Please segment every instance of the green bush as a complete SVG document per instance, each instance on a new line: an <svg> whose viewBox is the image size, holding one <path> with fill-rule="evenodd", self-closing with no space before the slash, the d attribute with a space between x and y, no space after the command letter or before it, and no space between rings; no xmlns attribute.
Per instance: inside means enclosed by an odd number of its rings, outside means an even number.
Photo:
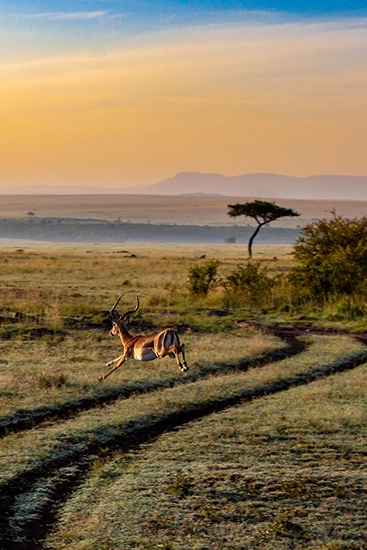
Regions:
<svg viewBox="0 0 367 550"><path fill-rule="evenodd" d="M226 277L223 283L229 304L236 301L244 302L251 305L262 304L269 299L275 282L272 278L268 276L268 271L266 267L262 265L261 261L253 262L255 261L249 260L245 267L238 265L236 270Z"/></svg>
<svg viewBox="0 0 367 550"><path fill-rule="evenodd" d="M220 262L215 259L210 259L202 265L193 266L189 268L187 284L189 292L191 295L204 297L208 295L209 291L217 287L220 280L217 272Z"/></svg>
<svg viewBox="0 0 367 550"><path fill-rule="evenodd" d="M316 302L323 302L339 300L345 300L350 303L366 294L367 260L367 218L355 219L346 219L335 215L330 220L322 219L305 226L294 247L294 257L298 263L291 271L289 277L295 296L311 299Z"/></svg>

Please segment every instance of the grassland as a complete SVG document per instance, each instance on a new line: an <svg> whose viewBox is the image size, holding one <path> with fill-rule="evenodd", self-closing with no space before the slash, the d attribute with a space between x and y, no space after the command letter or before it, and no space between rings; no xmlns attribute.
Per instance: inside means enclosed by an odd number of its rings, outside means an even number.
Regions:
<svg viewBox="0 0 367 550"><path fill-rule="evenodd" d="M137 452L119 453L108 460L96 460L89 476L63 509L56 532L49 539L50 547L56 549L114 548L245 549L307 548L312 549L361 549L366 547L365 511L367 503L366 493L365 450L361 440L367 436L364 413L365 399L363 388L367 370L365 365L350 373L336 376L331 380L324 380L214 414L182 428L177 432L165 434L156 442L145 446Z"/></svg>
<svg viewBox="0 0 367 550"><path fill-rule="evenodd" d="M0 547L9 550L78 550L171 549L176 550L233 549L316 549L343 550L367 548L365 519L367 479L363 467L366 456L366 412L365 385L367 350L363 341L340 333L313 334L312 328L300 335L260 329L267 317L240 308L222 309L220 290L195 301L186 291L187 267L203 260L202 256L219 258L224 275L238 265L238 246L136 246L124 251L108 246L8 244L1 250L0 287L0 505L2 517ZM101 384L97 378L105 369L106 361L120 354L121 342L108 336L109 323L101 311L109 308L123 291L126 308L133 306L138 293L142 306L131 322L132 333L146 333L172 325L186 345L190 370L183 375L171 359L145 363L129 362ZM288 269L292 262L288 247L258 247L258 251L274 274Z"/></svg>
<svg viewBox="0 0 367 550"><path fill-rule="evenodd" d="M2 195L0 203L0 240L13 239L58 242L98 242L133 243L137 242L194 243L223 243L230 239L240 244L247 243L255 224L253 220L243 217L236 218L235 223L227 216L228 204L248 200L242 197L231 197L201 194L171 196L149 195ZM294 243L299 235L300 228L313 220L321 218L330 218L332 211L349 218L364 216L366 203L359 201L340 201L330 200L316 201L283 199L282 205L300 212L300 217L280 219L265 227L257 237L257 243Z"/></svg>
<svg viewBox="0 0 367 550"><path fill-rule="evenodd" d="M229 197L217 195L206 195L194 194L170 196L154 195L107 194L103 195L39 195L2 195L0 203L0 219L22 219L29 218L29 212L33 213L36 218L72 218L114 221L118 219L135 223L142 223L163 224L167 223L205 225L232 225L227 213L229 203L244 202L252 199L243 197ZM328 217L332 209L336 210L337 214L351 218L365 216L366 206L365 201L319 200L298 200L285 199L276 202L301 213L301 218L285 219L275 222L275 226L282 227L295 227L323 217ZM248 220L239 218L235 222L240 225L247 225Z"/></svg>

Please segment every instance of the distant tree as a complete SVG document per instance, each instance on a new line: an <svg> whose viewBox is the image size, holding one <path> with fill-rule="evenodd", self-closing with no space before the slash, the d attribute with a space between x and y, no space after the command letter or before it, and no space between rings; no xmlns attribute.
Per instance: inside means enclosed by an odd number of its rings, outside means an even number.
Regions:
<svg viewBox="0 0 367 550"><path fill-rule="evenodd" d="M248 254L249 258L252 258L252 244L261 227L271 222L283 217L293 217L301 215L292 209L279 206L274 203L260 200L256 200L251 202L247 202L242 204L237 203L233 205L228 205L229 210L227 214L231 217L243 216L253 218L258 224L255 230L251 236L248 243Z"/></svg>

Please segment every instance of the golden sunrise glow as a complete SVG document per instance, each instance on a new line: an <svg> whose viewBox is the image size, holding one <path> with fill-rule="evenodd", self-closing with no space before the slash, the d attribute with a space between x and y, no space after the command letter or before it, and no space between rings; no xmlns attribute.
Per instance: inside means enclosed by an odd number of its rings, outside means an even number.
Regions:
<svg viewBox="0 0 367 550"><path fill-rule="evenodd" d="M0 67L1 88L0 93L0 178L2 182L35 182L75 184L104 184L118 186L153 183L182 170L220 172L229 175L250 172L272 172L295 175L331 173L367 174L367 159L364 153L367 122L366 57L367 37L363 25L322 23L311 24L243 25L196 27L147 36L144 44L135 42L104 52L80 53L4 63Z"/></svg>

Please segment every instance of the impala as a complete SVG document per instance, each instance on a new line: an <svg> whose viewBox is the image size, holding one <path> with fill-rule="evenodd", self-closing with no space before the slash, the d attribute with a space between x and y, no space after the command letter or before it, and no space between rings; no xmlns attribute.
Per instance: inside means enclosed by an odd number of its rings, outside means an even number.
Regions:
<svg viewBox="0 0 367 550"><path fill-rule="evenodd" d="M137 305L134 310L129 310L120 315L116 312L116 308L123 295L122 294L108 313L109 318L112 322L112 328L109 333L111 336L118 335L122 343L124 349L124 353L115 359L106 364L107 367L114 366L108 371L98 378L102 381L129 359L133 359L141 361L148 361L167 356L176 359L179 369L183 372L188 370L185 354L185 345L180 343L178 334L171 329L167 329L161 332L147 336L142 335L136 336L132 336L127 329L128 317L139 309L139 299L137 296ZM180 359L180 353L182 356L182 363Z"/></svg>

